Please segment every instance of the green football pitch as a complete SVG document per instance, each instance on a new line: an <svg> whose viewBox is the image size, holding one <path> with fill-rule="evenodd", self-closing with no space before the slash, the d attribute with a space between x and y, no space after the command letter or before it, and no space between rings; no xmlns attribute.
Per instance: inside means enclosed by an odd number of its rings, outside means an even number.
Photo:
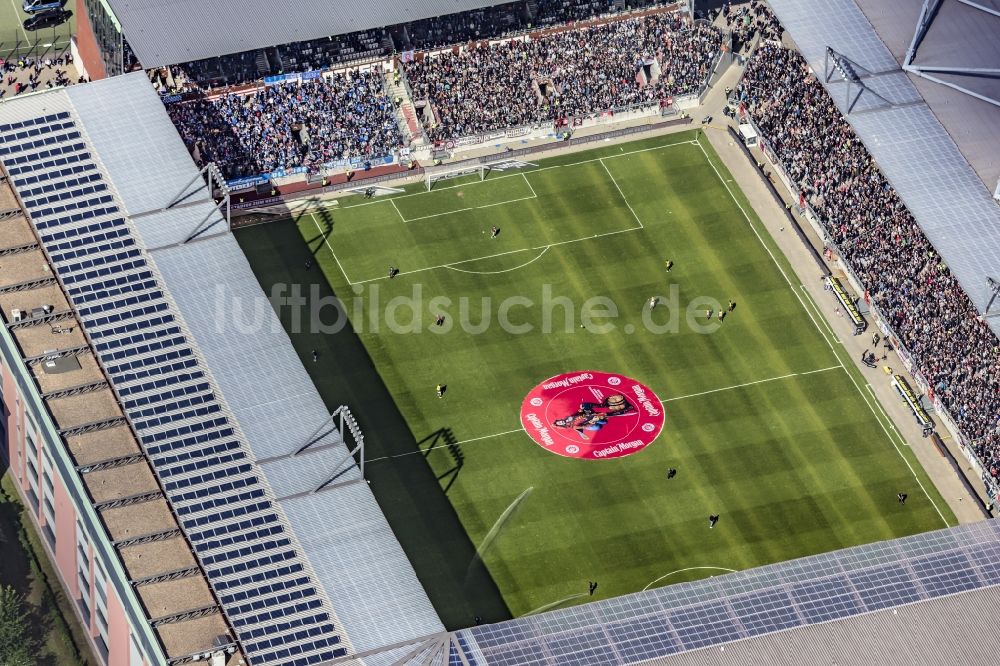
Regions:
<svg viewBox="0 0 1000 666"><path fill-rule="evenodd" d="M292 220L246 228L236 234L266 293L276 284L302 285L302 294L343 299L352 326L336 327L329 311L324 321L334 333L303 325L304 318L282 307L280 315L327 405L349 404L366 435L370 484L444 622L451 628L588 601L588 580L599 584L592 598L608 597L940 527L957 522L839 344L840 331L829 328L704 137L690 132L562 156L436 183L429 192L422 183L371 201L355 195ZM521 402L538 383L561 373L590 370L621 374L648 385L662 401L666 424L656 441L632 455L608 460L582 460L557 456L532 440L520 425ZM703 332L708 299L737 306L713 333ZM598 297L605 316L580 324L589 299ZM649 312L649 297L659 296L664 304ZM714 530L707 525L710 513L721 516ZM896 502L897 491L909 494L905 506ZM436 397L436 384L448 387L443 398Z"/></svg>

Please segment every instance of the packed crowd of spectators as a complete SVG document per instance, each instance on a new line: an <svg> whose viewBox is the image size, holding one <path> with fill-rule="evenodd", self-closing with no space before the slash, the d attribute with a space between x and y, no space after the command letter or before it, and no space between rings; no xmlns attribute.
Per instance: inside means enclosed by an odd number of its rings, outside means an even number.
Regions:
<svg viewBox="0 0 1000 666"><path fill-rule="evenodd" d="M614 11L615 0L536 0L537 11L533 23L538 26L549 26L564 23L577 22ZM640 0L627 3L634 9L656 3L648 0Z"/></svg>
<svg viewBox="0 0 1000 666"><path fill-rule="evenodd" d="M193 156L201 163L212 161L218 165L227 179L301 167L317 172L321 164L353 157L381 157L404 145L396 120L394 103L385 94L381 74L354 71L334 74L300 83L289 82L262 88L248 95L227 94L211 100L203 99L167 105L167 111Z"/></svg>
<svg viewBox="0 0 1000 666"><path fill-rule="evenodd" d="M933 247L799 53L766 43L756 50L736 91L785 168L820 217L828 233L910 353L916 365L963 432L974 442L975 452L995 478L1000 472L1000 342L977 312L972 302Z"/></svg>
<svg viewBox="0 0 1000 666"><path fill-rule="evenodd" d="M387 28L326 37L175 65L171 69L172 76L164 78L161 90L173 93L202 88L241 85L255 81L266 75L325 68L358 61L363 58L387 56L394 51L427 50L479 40L496 39L540 28L586 20L616 11L616 0L518 0L513 2L399 24ZM624 7L630 11L660 4L664 0L630 0Z"/></svg>
<svg viewBox="0 0 1000 666"><path fill-rule="evenodd" d="M749 3L735 6L727 2L720 9L726 28L732 35L734 51L741 52L750 46L755 36L759 33L762 39L781 41L784 30L768 5L761 0L753 0Z"/></svg>
<svg viewBox="0 0 1000 666"><path fill-rule="evenodd" d="M231 85L241 85L259 80L265 76L325 69L387 56L392 52L392 43L387 29L375 29L309 40L173 65L159 83L163 92L172 93L189 91L198 88L221 87Z"/></svg>
<svg viewBox="0 0 1000 666"><path fill-rule="evenodd" d="M476 10L437 17L433 17L395 26L390 30L394 45L400 51L433 49L459 43L496 38L515 32L524 31L526 24L526 12L523 3L516 3L484 7Z"/></svg>
<svg viewBox="0 0 1000 666"><path fill-rule="evenodd" d="M415 100L429 100L438 120L428 131L429 139L442 140L563 118L578 117L655 102L671 96L696 92L709 75L709 68L722 43L722 32L701 23L692 26L675 13L632 18L603 25L548 34L537 39L517 40L476 48L466 48L457 54L450 52L403 64ZM656 57L661 67L660 77L644 85L637 83L637 74L644 58Z"/></svg>
<svg viewBox="0 0 1000 666"><path fill-rule="evenodd" d="M23 58L16 60L0 60L0 100L9 95L15 96L24 93L33 92L41 88L45 89L85 82L85 78L76 76L74 69L72 55L68 52L63 55L43 58Z"/></svg>

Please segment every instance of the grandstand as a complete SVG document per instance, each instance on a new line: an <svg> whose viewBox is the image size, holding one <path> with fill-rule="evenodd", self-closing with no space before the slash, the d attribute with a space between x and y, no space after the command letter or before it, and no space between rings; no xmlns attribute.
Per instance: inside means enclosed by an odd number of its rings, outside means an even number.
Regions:
<svg viewBox="0 0 1000 666"><path fill-rule="evenodd" d="M229 336L214 301L256 291L255 280L204 185L144 74L137 73L9 102L0 107L1 161L20 198L6 226L21 225L5 245L18 251L5 266L8 324L14 325L5 368L27 374L18 381L24 400L32 399L30 445L17 470L20 481L44 502L43 529L67 580L81 580L72 588L95 614L104 655L130 643L148 664L178 663L239 646L239 657L253 664L308 664L426 634L441 626L356 467L345 465L344 421L324 406L277 324L268 337ZM370 618L399 613L393 624L371 623ZM155 168L147 161L149 144L158 147ZM90 543L98 575L90 576ZM366 585L350 571L361 565ZM39 492L38 469L44 471L44 490Z"/></svg>
<svg viewBox="0 0 1000 666"><path fill-rule="evenodd" d="M820 174L807 175L803 168L833 158L825 154L819 161L786 137L804 132L834 132L848 143L853 132L865 143L852 164L855 172L803 190L810 207L830 206L830 210L811 213L825 242L838 253L860 292L869 295L883 331L899 336L904 362L911 366L922 389L928 393L995 498L997 491L998 459L997 344L1000 320L989 306L994 303L996 273L1000 270L1000 248L995 231L1000 221L1000 210L987 189L852 0L837 0L824 5L823 13L775 0L775 12L800 46L816 77L811 83L802 57L773 45L757 55L767 87L778 77L785 77L788 87L803 81L811 89L798 99L772 99L766 104L775 117L758 117L767 129L761 133L788 170L796 193L803 182L823 183ZM826 112L810 126L798 126L784 113L803 101ZM866 192L860 183L840 187L861 172L871 171L875 163L893 185L879 181ZM886 256L897 258L896 281L880 276ZM737 93L754 114L753 83L744 82L744 91ZM918 285L935 274L932 291ZM901 141L900 133L921 137L915 141ZM891 249L893 244L905 246L901 254ZM849 229L840 222L844 219L858 226ZM894 225L886 228L884 219L893 219ZM906 303L905 297L912 294L918 298Z"/></svg>
<svg viewBox="0 0 1000 666"><path fill-rule="evenodd" d="M991 520L928 531L992 514L1000 476L1000 244L1000 210L988 189L997 145L939 122L939 93L902 69L896 30L864 0L753 2L711 22L693 20L681 5L572 0L319 6L299 0L286 5L190 3L171 6L171 21L148 2L79 0L83 70L102 81L0 102L0 295L7 460L99 656L107 664L512 664L603 664L869 660L875 663L992 659L997 648L987 625L1000 589L1000 531ZM397 339L367 332L358 299L340 315L356 329L321 336L264 296L308 285L324 299L423 284L449 294L492 295L547 280L617 294L645 304L652 270L662 279L664 247L688 272L686 290L726 290L739 340L671 338L668 352L639 336L584 345L566 338ZM545 377L596 357L643 371L669 390L665 441L625 463L563 461L526 442L528 427L458 439L453 431L504 412L526 375ZM707 138L721 123L754 130L748 168L788 210L771 238ZM879 406L881 370L864 375L844 360L858 344L805 285L819 265L842 311L888 343L882 364L904 403ZM570 585L608 557L625 570L682 562L644 587L630 578L608 598L537 598L528 587ZM926 436L936 430L929 411L943 427L939 450L974 471L958 499L943 496L953 479L914 451L932 449L899 415L916 416ZM659 485L672 455L701 486L681 499ZM787 258L786 224L814 250L809 279ZM722 505L724 545L707 545L704 497ZM734 390L754 391L699 411L672 402ZM894 514L879 503L903 483L921 489ZM716 121L724 76L733 123ZM492 548L508 519L522 541L511 540ZM489 391L470 397L459 383L480 378ZM933 40L916 63L933 76ZM612 510L627 500L643 522ZM691 114L705 118L702 132L687 132ZM464 444L488 443L471 463Z"/></svg>

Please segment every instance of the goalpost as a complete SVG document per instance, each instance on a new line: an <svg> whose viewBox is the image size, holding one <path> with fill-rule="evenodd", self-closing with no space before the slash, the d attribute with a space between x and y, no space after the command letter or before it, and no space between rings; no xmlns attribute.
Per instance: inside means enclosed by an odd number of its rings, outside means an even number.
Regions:
<svg viewBox="0 0 1000 666"><path fill-rule="evenodd" d="M432 167L425 170L425 181L427 192L433 188L434 184L442 180L458 178L469 175L478 174L480 181L485 180L486 174L489 166L485 164L480 164L476 165L444 165L437 167Z"/></svg>

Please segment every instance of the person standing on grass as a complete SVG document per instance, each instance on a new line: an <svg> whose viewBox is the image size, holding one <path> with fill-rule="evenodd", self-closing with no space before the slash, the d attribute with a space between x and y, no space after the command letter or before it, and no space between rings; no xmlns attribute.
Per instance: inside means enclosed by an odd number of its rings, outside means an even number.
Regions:
<svg viewBox="0 0 1000 666"><path fill-rule="evenodd" d="M717 514L713 514L709 516L709 525L710 529L714 529L714 527L718 521L720 516Z"/></svg>
<svg viewBox="0 0 1000 666"><path fill-rule="evenodd" d="M676 476L677 470L674 468L669 468L666 475L668 480L672 479Z"/></svg>
<svg viewBox="0 0 1000 666"><path fill-rule="evenodd" d="M446 389L446 386L442 384L437 384L436 387L436 394L438 398L443 398L444 393Z"/></svg>
<svg viewBox="0 0 1000 666"><path fill-rule="evenodd" d="M317 350L312 350L311 353L312 359L314 363L318 362L319 354Z"/></svg>
<svg viewBox="0 0 1000 666"><path fill-rule="evenodd" d="M674 264L674 262L668 259L664 261L666 272L670 272Z"/></svg>
<svg viewBox="0 0 1000 666"><path fill-rule="evenodd" d="M593 596L599 584L595 581L589 581L589 596Z"/></svg>
<svg viewBox="0 0 1000 666"><path fill-rule="evenodd" d="M498 226L494 225L491 228L491 233L489 238L494 239L498 236L500 232L500 228Z"/></svg>
<svg viewBox="0 0 1000 666"><path fill-rule="evenodd" d="M399 272L399 269L394 266L390 265L388 271L388 275L389 279L393 279Z"/></svg>
<svg viewBox="0 0 1000 666"><path fill-rule="evenodd" d="M658 297L654 296L649 299L649 307L651 310L655 308L658 302Z"/></svg>
<svg viewBox="0 0 1000 666"><path fill-rule="evenodd" d="M897 499L901 505L904 505L907 498L907 494L903 493L897 493Z"/></svg>

